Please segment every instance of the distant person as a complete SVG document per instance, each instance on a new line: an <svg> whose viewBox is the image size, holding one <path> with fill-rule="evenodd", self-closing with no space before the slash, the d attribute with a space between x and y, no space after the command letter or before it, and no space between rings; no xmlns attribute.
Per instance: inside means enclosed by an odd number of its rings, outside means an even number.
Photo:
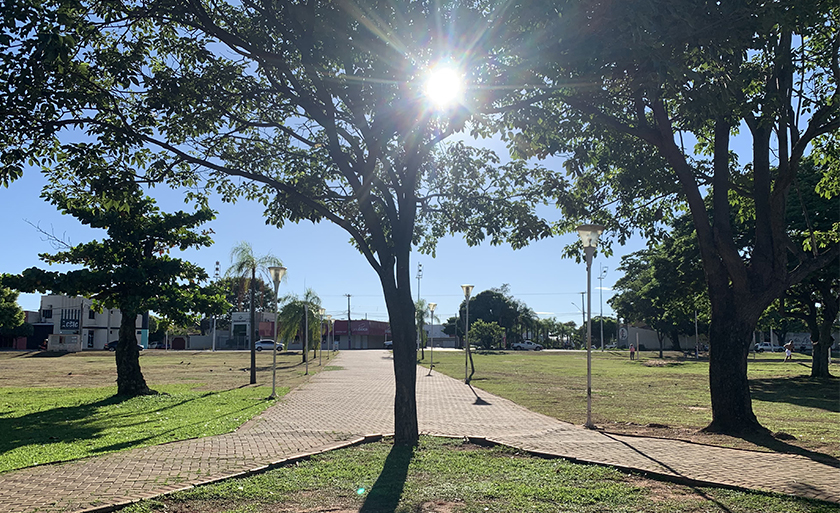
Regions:
<svg viewBox="0 0 840 513"><path fill-rule="evenodd" d="M783 347L785 350L785 357L784 362L790 361L792 360L793 342L794 341L790 341L783 345Z"/></svg>
<svg viewBox="0 0 840 513"><path fill-rule="evenodd" d="M635 358L635 348L633 344L632 343L629 347L630 356L630 360L634 360Z"/></svg>

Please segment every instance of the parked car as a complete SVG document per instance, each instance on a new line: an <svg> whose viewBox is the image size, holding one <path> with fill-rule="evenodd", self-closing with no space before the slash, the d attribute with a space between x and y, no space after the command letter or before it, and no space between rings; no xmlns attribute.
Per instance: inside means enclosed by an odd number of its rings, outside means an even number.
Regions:
<svg viewBox="0 0 840 513"><path fill-rule="evenodd" d="M393 347L393 341L391 340L386 340L384 343L384 347L387 349L392 349Z"/></svg>
<svg viewBox="0 0 840 513"><path fill-rule="evenodd" d="M779 352L785 350L780 346L774 346L768 342L763 342L755 344L755 352Z"/></svg>
<svg viewBox="0 0 840 513"><path fill-rule="evenodd" d="M118 340L114 340L116 341L109 342L103 349L111 351L115 351L118 343ZM140 344L138 342L137 347L139 351L145 350L144 349L144 347Z"/></svg>
<svg viewBox="0 0 840 513"><path fill-rule="evenodd" d="M513 350L530 350L539 351L543 349L543 346L535 343L529 340L525 340L525 341L513 343L511 346Z"/></svg>
<svg viewBox="0 0 840 513"><path fill-rule="evenodd" d="M270 351L274 349L274 341L270 339L263 339L256 342L255 347L256 351L261 351L265 349ZM284 346L282 342L277 342L277 351L280 351L284 349Z"/></svg>

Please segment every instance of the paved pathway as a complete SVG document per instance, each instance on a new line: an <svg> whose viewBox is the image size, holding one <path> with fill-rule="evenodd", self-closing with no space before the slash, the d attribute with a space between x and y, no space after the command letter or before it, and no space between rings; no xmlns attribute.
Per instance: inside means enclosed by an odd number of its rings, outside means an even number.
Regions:
<svg viewBox="0 0 840 513"><path fill-rule="evenodd" d="M336 363L342 370L323 372L234 433L161 445L63 464L41 466L0 475L0 511L16 513L93 510L264 468L302 455L324 451L359 442L367 435L393 432L393 369L388 351L344 351ZM612 435L587 430L529 411L513 403L437 373L427 376L425 369L418 369L417 391L420 428L423 433L484 438L530 451L640 470L681 479L780 492L840 503L840 469L799 456L734 450L669 440Z"/></svg>

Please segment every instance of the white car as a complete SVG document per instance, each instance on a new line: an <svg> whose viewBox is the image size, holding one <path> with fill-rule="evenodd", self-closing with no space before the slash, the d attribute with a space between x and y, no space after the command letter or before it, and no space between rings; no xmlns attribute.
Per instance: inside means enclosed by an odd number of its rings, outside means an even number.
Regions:
<svg viewBox="0 0 840 513"><path fill-rule="evenodd" d="M269 339L264 339L256 342L255 347L256 351L261 351L265 349L270 351L274 349L274 341ZM280 351L284 349L283 343L279 342L277 344L277 351Z"/></svg>
<svg viewBox="0 0 840 513"><path fill-rule="evenodd" d="M539 351L543 349L543 346L535 343L529 340L526 340L522 342L517 342L512 344L511 348L515 350L530 350Z"/></svg>
<svg viewBox="0 0 840 513"><path fill-rule="evenodd" d="M393 341L391 340L386 340L384 343L384 347L387 349L392 349L393 347Z"/></svg>
<svg viewBox="0 0 840 513"><path fill-rule="evenodd" d="M756 343L754 348L755 352L779 352L784 350L784 348L780 346L774 346L767 342Z"/></svg>

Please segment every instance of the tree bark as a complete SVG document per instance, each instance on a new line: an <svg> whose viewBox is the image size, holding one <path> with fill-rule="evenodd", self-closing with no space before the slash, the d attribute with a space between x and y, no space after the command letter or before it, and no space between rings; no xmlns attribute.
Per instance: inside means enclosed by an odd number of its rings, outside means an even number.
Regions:
<svg viewBox="0 0 840 513"><path fill-rule="evenodd" d="M157 394L154 390L149 389L141 372L139 361L139 352L135 335L137 311L124 305L119 305L122 315L119 332L119 340L115 352L117 375L118 395L131 397Z"/></svg>
<svg viewBox="0 0 840 513"><path fill-rule="evenodd" d="M829 359L831 348L834 342L831 331L835 321L840 313L840 300L836 295L832 294L832 287L827 283L822 283L817 284L820 293L822 316L819 325L819 333L817 341L812 342L812 360L811 377L818 378L824 378L831 377L829 366Z"/></svg>
<svg viewBox="0 0 840 513"><path fill-rule="evenodd" d="M713 305L710 333L709 369L710 394L712 406L713 421L702 431L716 433L738 434L767 431L759 423L752 410L747 371L748 355L752 332L757 321L752 319L748 313L731 309L727 316L720 313L715 314ZM731 293L728 298L715 301L712 305L723 303L732 305Z"/></svg>
<svg viewBox="0 0 840 513"><path fill-rule="evenodd" d="M414 307L409 290L391 286L384 287L386 302L388 309L393 341L393 352L395 383L394 419L395 433L394 445L411 446L417 445L419 438L416 405L416 350L415 339L416 335L414 319Z"/></svg>

